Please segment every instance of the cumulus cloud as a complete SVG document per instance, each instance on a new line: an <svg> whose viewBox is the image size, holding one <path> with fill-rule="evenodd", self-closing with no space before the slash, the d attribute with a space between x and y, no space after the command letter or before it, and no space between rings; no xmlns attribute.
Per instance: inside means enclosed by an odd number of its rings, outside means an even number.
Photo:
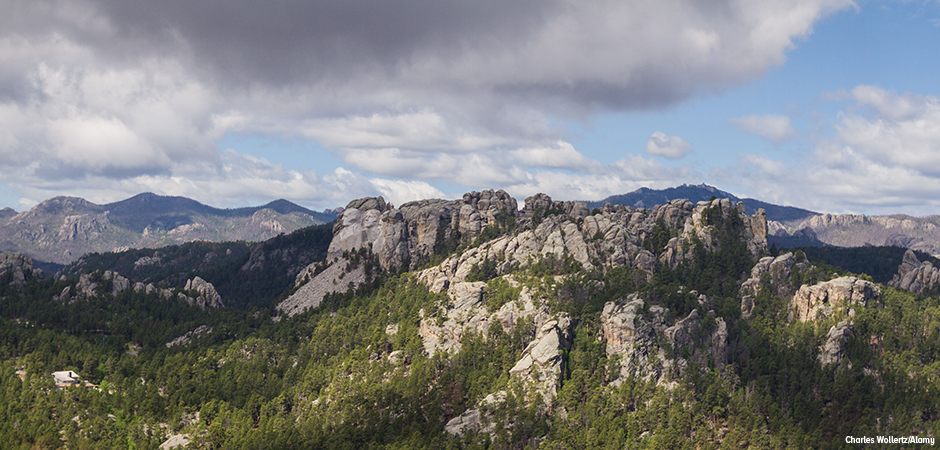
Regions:
<svg viewBox="0 0 940 450"><path fill-rule="evenodd" d="M569 142L559 141L553 145L534 148L520 148L511 152L513 157L521 164L528 167L533 167L566 169L576 171L589 172L598 170L601 165L596 161L587 157L575 149Z"/></svg>
<svg viewBox="0 0 940 450"><path fill-rule="evenodd" d="M826 212L862 212L872 214L888 214L902 211L913 214L935 214L940 201L940 100L935 96L893 92L877 86L859 86L832 99L845 99L852 102L840 112L834 125L835 135L817 141L811 154L799 162L788 161L748 154L741 155L741 166L725 177L729 182L745 183L750 194L770 200L786 198L793 204Z"/></svg>
<svg viewBox="0 0 940 450"><path fill-rule="evenodd" d="M788 116L778 115L752 115L729 119L730 124L746 132L760 136L778 144L788 140L796 136L796 132L792 125Z"/></svg>
<svg viewBox="0 0 940 450"><path fill-rule="evenodd" d="M646 146L646 153L652 155L656 155L671 159L679 159L684 157L690 153L693 149L691 144L677 136L673 136L667 135L658 131L653 133L647 141Z"/></svg>
<svg viewBox="0 0 940 450"><path fill-rule="evenodd" d="M99 198L120 190L130 196L143 179L175 189L204 183L221 192L223 180L233 183L232 193L243 190L234 179L190 167L223 167L234 158L214 146L227 133L296 135L316 142L338 155L350 171L368 172L380 177L455 182L472 188L535 184L532 168L593 173L604 169L569 145L560 121L588 119L597 112L669 107L702 92L719 92L762 75L768 68L785 62L787 53L821 18L852 5L851 0L807 0L800 3L672 0L645 2L610 0L574 3L559 0L448 2L413 0L391 3L377 0L241 3L214 0L166 4L134 0L13 0L0 20L0 118L6 126L0 133L3 172L28 174L3 180L22 192L50 192L49 185L74 193L100 186ZM321 201L329 174L317 179L301 174L300 181L277 181L282 189L298 188ZM691 149L663 141L650 154L679 158ZM420 191L426 187L398 183L397 192Z"/></svg>

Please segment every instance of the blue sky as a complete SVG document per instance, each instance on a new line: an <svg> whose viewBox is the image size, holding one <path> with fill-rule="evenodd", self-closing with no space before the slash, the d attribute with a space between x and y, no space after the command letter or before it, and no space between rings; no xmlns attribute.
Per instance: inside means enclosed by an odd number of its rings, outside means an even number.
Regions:
<svg viewBox="0 0 940 450"><path fill-rule="evenodd" d="M470 190L504 188L519 199L543 191L557 199L594 200L643 187L663 188L685 183L709 183L735 194L829 213L940 215L940 105L936 74L940 73L940 1L807 0L796 2L727 1L597 2L534 1L441 3L428 1L278 2L265 6L209 0L190 6L99 0L53 2L5 1L0 37L0 204L22 211L55 195L77 195L98 203L117 201L143 191L190 197L221 208L254 205L282 197L314 209L343 206L352 198L381 194L394 203L429 197L457 197Z"/></svg>

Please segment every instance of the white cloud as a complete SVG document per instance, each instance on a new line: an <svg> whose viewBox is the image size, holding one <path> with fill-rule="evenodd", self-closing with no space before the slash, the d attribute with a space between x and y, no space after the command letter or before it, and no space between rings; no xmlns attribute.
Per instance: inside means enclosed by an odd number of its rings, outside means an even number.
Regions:
<svg viewBox="0 0 940 450"><path fill-rule="evenodd" d="M940 100L936 97L894 93L874 86L861 86L851 91L859 106L874 108L874 114L870 116L857 113L852 110L845 111L836 127L838 142L849 147L852 151L884 165L902 167L925 174L940 175Z"/></svg>
<svg viewBox="0 0 940 450"><path fill-rule="evenodd" d="M292 14L270 5L225 3L215 0L154 8L145 2L113 2L106 0L33 0L0 20L0 171L23 194L79 192L96 199L131 196L138 189L164 186L217 201L242 203L254 186L266 196L285 191L318 204L355 191L338 172L318 177L220 151L215 145L226 133L296 135L320 144L341 158L349 173L368 172L384 179L416 179L420 184L367 183L369 192L430 192L428 182L444 181L474 188L545 185L551 176L530 169L562 169L601 176L619 165L603 166L573 148L561 122L587 120L598 111L628 111L671 106L703 92L718 92L763 75L768 68L785 62L787 53L821 18L854 4L849 0L806 0L798 3L672 0L641 2L610 0L572 3L561 0L504 2L339 2L317 1L288 3ZM681 159L692 150L687 142L661 134L652 136L647 153ZM641 180L613 177L583 190L585 194ZM645 159L627 173L657 171Z"/></svg>
<svg viewBox="0 0 940 450"><path fill-rule="evenodd" d="M445 193L425 182L381 179L376 178L368 181L380 192L386 200L397 206L410 201L434 198L445 198Z"/></svg>
<svg viewBox="0 0 940 450"><path fill-rule="evenodd" d="M746 132L760 136L779 144L796 136L796 131L792 126L789 117L780 115L752 115L729 119L730 124Z"/></svg>
<svg viewBox="0 0 940 450"><path fill-rule="evenodd" d="M935 214L940 206L940 100L934 96L892 92L876 86L859 86L847 93L829 99L855 101L840 112L834 125L835 133L830 137L817 140L814 151L803 160L787 161L749 154L741 155L741 166L718 176L724 181L746 185L750 195L770 201L785 199L791 204L824 212L849 212L873 214L889 214L901 212L912 214Z"/></svg>
<svg viewBox="0 0 940 450"><path fill-rule="evenodd" d="M521 164L528 167L534 167L564 169L581 172L589 172L598 170L601 166L599 162L587 157L578 151L569 142L559 141L553 145L533 148L521 148L511 151L512 156Z"/></svg>
<svg viewBox="0 0 940 450"><path fill-rule="evenodd" d="M652 155L656 155L671 159L680 159L692 152L693 148L691 144L677 136L673 136L667 135L658 131L653 133L647 141L646 146L646 153Z"/></svg>

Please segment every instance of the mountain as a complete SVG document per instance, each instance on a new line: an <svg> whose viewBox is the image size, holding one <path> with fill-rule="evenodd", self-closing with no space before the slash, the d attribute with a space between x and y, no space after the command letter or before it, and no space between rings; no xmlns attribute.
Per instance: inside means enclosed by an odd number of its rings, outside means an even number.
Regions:
<svg viewBox="0 0 940 450"><path fill-rule="evenodd" d="M314 212L285 200L277 200L259 207L228 209L218 209L184 197L161 196L150 193L143 193L119 202L98 205L76 197L56 197L43 202L28 211L12 215L6 210L0 218L0 250L18 251L39 260L62 264L67 264L88 253L103 252L128 248L151 248L200 240L216 242L243 240L248 241L260 241L310 225L329 222L335 218L334 214Z"/></svg>
<svg viewBox="0 0 940 450"><path fill-rule="evenodd" d="M29 258L9 253L0 256L0 399L0 432L5 448L165 448L179 444L205 448L842 448L848 436L898 436L917 444L932 443L940 427L940 380L934 375L940 360L940 301L818 263L803 252L768 254L766 214L750 214L727 198L695 203L683 199L645 208L610 204L593 210L584 202L558 202L541 193L526 199L522 208L504 191L482 191L454 200L423 200L392 207L380 197L352 200L333 224L307 228L257 244L203 242L86 256L56 277L44 278ZM912 253L905 254L894 285L934 289L938 271ZM55 385L50 373L66 370L76 373L84 383L68 386ZM230 302L240 292L266 292L264 303ZM890 255L876 266L888 266L898 256Z"/></svg>
<svg viewBox="0 0 940 450"><path fill-rule="evenodd" d="M904 215L871 216L848 214L835 215L831 214L820 214L802 219L769 223L769 231L772 236L795 236L806 235L809 230L815 239L829 245L844 247L883 246L895 246L908 248L935 256L940 256L940 216L915 217Z"/></svg>
<svg viewBox="0 0 940 450"><path fill-rule="evenodd" d="M630 193L611 196L599 201L587 202L591 208L601 207L607 203L634 207L651 207L655 205L662 205L677 199L686 199L694 203L701 201L706 201L712 198L726 198L736 203L743 202L747 213L754 214L758 209L763 208L767 214L768 220L779 221L787 221L796 220L818 215L818 213L803 209L792 207L776 205L758 200L747 198L742 199L719 189L705 184L697 185L690 185L684 184L677 187L658 190L643 187Z"/></svg>
<svg viewBox="0 0 940 450"><path fill-rule="evenodd" d="M687 199L693 202L706 201L712 197L729 199L733 202L743 202L747 214L752 214L761 208L765 210L768 220L768 242L780 248L831 246L842 247L895 246L907 248L940 257L940 216L916 217L903 215L870 216L864 215L819 213L799 208L777 205L754 199L740 198L712 186L702 185L686 185L659 190L644 188L625 194L611 196L599 201L586 203L592 208L599 208L605 204L624 205L636 208L665 204L676 199Z"/></svg>

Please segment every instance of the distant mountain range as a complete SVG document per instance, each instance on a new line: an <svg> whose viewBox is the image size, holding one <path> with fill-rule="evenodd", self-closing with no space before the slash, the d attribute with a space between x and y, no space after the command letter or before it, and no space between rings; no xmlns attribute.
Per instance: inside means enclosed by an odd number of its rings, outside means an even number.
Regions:
<svg viewBox="0 0 940 450"><path fill-rule="evenodd" d="M333 221L343 208L317 212L284 200L277 200L258 207L218 209L187 198L143 193L119 202L98 205L76 197L56 197L43 202L28 211L18 213L10 208L0 209L0 251L14 251L25 254L37 260L67 265L87 253L117 251L138 248L154 248L199 240L220 242L240 240L258 242L305 227ZM800 208L777 205L750 198L741 198L712 186L703 184L681 186L659 190L646 188L586 203L594 209L608 203L648 209L676 199L687 199L693 202L706 201L713 197L742 202L748 215L764 208L768 219L768 241L780 248L830 245L848 247L891 245L910 248L936 256L940 254L940 215L920 218L901 215L877 216L823 214Z"/></svg>
<svg viewBox="0 0 940 450"><path fill-rule="evenodd" d="M747 213L752 214L760 208L765 210L768 220L768 242L781 248L792 247L834 246L843 247L888 246L904 247L940 257L940 216L916 217L904 215L873 216L846 214L839 215L820 213L800 208L776 205L758 200L738 197L709 185L685 185L659 190L644 188L625 194L615 195L599 201L587 202L591 208L600 207L607 203L647 208L676 199L687 199L693 202L708 200L713 196L717 198L728 198L734 202L743 202Z"/></svg>
<svg viewBox="0 0 940 450"><path fill-rule="evenodd" d="M643 187L630 193L611 196L599 201L587 202L591 208L601 207L606 204L620 205L651 208L655 205L661 205L676 199L687 199L694 203L701 201L706 201L713 197L718 198L727 198L736 203L743 202L747 213L754 214L758 209L763 208L767 214L768 220L783 222L805 219L820 214L809 210L792 207L776 205L758 200L747 198L739 198L730 193L721 190L715 187L704 184L698 185L690 185L684 184L677 187L658 190Z"/></svg>
<svg viewBox="0 0 940 450"><path fill-rule="evenodd" d="M103 205L98 205L77 197L56 197L43 202L28 211L17 213L8 207L0 211L0 250L20 252L38 260L62 264L70 263L86 253L116 251L132 248L159 247L199 240L218 242L231 241L262 241L283 233L288 233L301 228L334 220L339 211L316 212L282 199L261 206L231 209L214 208L185 197L162 196L150 193L143 193L122 201Z"/></svg>

